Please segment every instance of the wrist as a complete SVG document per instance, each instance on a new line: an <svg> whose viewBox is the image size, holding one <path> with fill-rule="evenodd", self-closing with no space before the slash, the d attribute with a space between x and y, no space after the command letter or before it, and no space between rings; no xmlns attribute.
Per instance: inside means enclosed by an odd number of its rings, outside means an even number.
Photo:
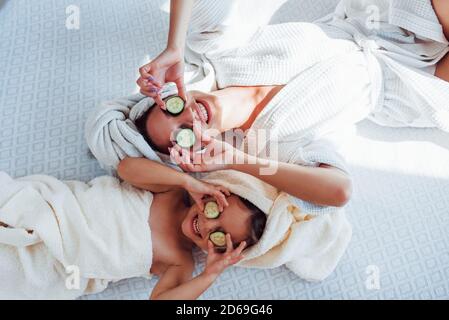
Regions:
<svg viewBox="0 0 449 320"><path fill-rule="evenodd" d="M186 190L189 190L189 188L191 185L194 179L194 178L186 173L182 173L181 176L180 183L180 187L181 187Z"/></svg>
<svg viewBox="0 0 449 320"><path fill-rule="evenodd" d="M215 273L207 272L209 271L205 270L201 273L201 277L205 279L204 280L210 283L212 283L218 278L219 274Z"/></svg>
<svg viewBox="0 0 449 320"><path fill-rule="evenodd" d="M229 164L227 169L238 170L238 171L243 169L246 165L251 164L257 164L257 157L248 154L243 152L238 152L235 157L233 163Z"/></svg>
<svg viewBox="0 0 449 320"><path fill-rule="evenodd" d="M180 45L176 44L172 44L168 43L166 48L165 51L178 55L183 55L184 53L184 47Z"/></svg>

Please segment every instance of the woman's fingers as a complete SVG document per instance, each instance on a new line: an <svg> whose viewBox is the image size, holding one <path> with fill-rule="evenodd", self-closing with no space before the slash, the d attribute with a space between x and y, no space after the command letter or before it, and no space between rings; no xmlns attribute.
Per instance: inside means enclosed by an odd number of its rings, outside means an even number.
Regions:
<svg viewBox="0 0 449 320"><path fill-rule="evenodd" d="M230 253L231 264L235 264L242 260L244 257L244 255L242 253L246 246L246 241L242 241L237 248L232 251L232 253Z"/></svg>
<svg viewBox="0 0 449 320"><path fill-rule="evenodd" d="M165 104L165 103L162 99L159 92L159 91L160 90L153 86L144 86L139 85L139 83L143 83L138 81L137 83L140 87L140 93L146 96L150 97L154 99L156 104L164 110L166 109Z"/></svg>
<svg viewBox="0 0 449 320"><path fill-rule="evenodd" d="M202 133L201 122L197 120L195 120L193 121L192 130L199 144L199 148L198 148L198 144L196 144L195 149L199 149L197 150L201 149L201 144L203 140L202 137Z"/></svg>
<svg viewBox="0 0 449 320"><path fill-rule="evenodd" d="M156 101L155 102L162 110L166 110L165 102L162 99L159 92L152 98Z"/></svg>
<svg viewBox="0 0 449 320"><path fill-rule="evenodd" d="M188 169L191 172L202 172L201 166L196 164L195 162L191 160L192 155L191 154L188 150L181 148L182 162Z"/></svg>
<svg viewBox="0 0 449 320"><path fill-rule="evenodd" d="M182 164L182 159L180 153L174 148L169 148L170 155L171 159L174 163L178 165Z"/></svg>
<svg viewBox="0 0 449 320"><path fill-rule="evenodd" d="M225 237L226 237L226 252L224 253L229 254L233 251L233 246L231 236L228 232Z"/></svg>
<svg viewBox="0 0 449 320"><path fill-rule="evenodd" d="M153 62L151 62L139 68L139 71L141 78L150 82L157 87L162 87L162 86L161 82L157 79L158 77L153 74L152 73L152 72L156 72L156 70L153 70Z"/></svg>
<svg viewBox="0 0 449 320"><path fill-rule="evenodd" d="M147 78L146 79L152 84L156 87L160 89L162 88L162 83L156 79L153 75L149 74Z"/></svg>
<svg viewBox="0 0 449 320"><path fill-rule="evenodd" d="M223 208L229 206L229 203L228 203L225 195L219 190L214 189L211 195L216 199L219 207L219 211L221 212L225 209Z"/></svg>
<svg viewBox="0 0 449 320"><path fill-rule="evenodd" d="M246 245L246 241L242 241L239 245L234 251L233 254L235 256L237 256L241 255L242 251L245 249Z"/></svg>
<svg viewBox="0 0 449 320"><path fill-rule="evenodd" d="M221 212L224 210L225 202L225 198L223 194L219 191L213 190L214 191L210 192L210 195L214 197L218 205L219 209L220 213Z"/></svg>
<svg viewBox="0 0 449 320"><path fill-rule="evenodd" d="M181 148L181 153L183 162L187 164L191 164L191 157L190 152L183 148Z"/></svg>
<svg viewBox="0 0 449 320"><path fill-rule="evenodd" d="M224 194L229 197L231 194L229 190L225 187L221 186L217 186L218 189Z"/></svg>
<svg viewBox="0 0 449 320"><path fill-rule="evenodd" d="M140 76L145 79L146 79L151 76L150 72L151 68L150 64L147 64L145 65L140 68L139 69Z"/></svg>
<svg viewBox="0 0 449 320"><path fill-rule="evenodd" d="M215 254L215 249L213 244L209 239L208 241L208 245L207 243L208 249L208 255L211 256Z"/></svg>
<svg viewBox="0 0 449 320"><path fill-rule="evenodd" d="M182 151L182 147L181 147L175 142L173 142L173 147L171 148L175 149L175 151L179 153L180 155Z"/></svg>
<svg viewBox="0 0 449 320"><path fill-rule="evenodd" d="M182 77L178 79L175 82L176 85L178 90L178 94L184 101L188 101L187 100L186 90L185 90L183 78Z"/></svg>
<svg viewBox="0 0 449 320"><path fill-rule="evenodd" d="M193 197L195 202L198 206L201 211L205 210L204 209L204 204L202 200L202 197L200 196L196 196L194 197Z"/></svg>

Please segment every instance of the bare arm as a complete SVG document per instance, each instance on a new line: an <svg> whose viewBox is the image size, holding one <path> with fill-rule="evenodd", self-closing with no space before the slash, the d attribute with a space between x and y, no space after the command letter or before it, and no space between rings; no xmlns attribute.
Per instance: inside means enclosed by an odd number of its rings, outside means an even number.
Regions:
<svg viewBox="0 0 449 320"><path fill-rule="evenodd" d="M185 100L187 100L186 91L184 85L184 54L187 31L193 7L194 0L171 0L170 19L170 24L167 45L166 49L150 62L139 69L140 76L137 82L141 93L147 96L152 97L161 108L165 109L165 104L161 98L160 91L165 82L174 82L178 89L178 94Z"/></svg>
<svg viewBox="0 0 449 320"><path fill-rule="evenodd" d="M194 265L192 259L186 259L187 263L182 266L172 266L168 268L159 281L151 294L150 299L177 300L196 299L205 291L209 288L212 284L225 269L237 263L243 259L242 252L246 246L246 241L241 242L238 247L234 249L230 234L226 234L226 253L219 253L215 252L214 246L211 241L208 241L208 252L205 270L199 275L192 279L191 277Z"/></svg>
<svg viewBox="0 0 449 320"><path fill-rule="evenodd" d="M186 173L178 171L158 162L143 158L136 158L128 157L120 162L117 170L120 177L125 181L138 188L150 191L156 193L160 193L181 188L187 191L202 211L204 205L202 198L206 195L214 197L219 206L221 212L228 204L225 194L229 196L229 191L224 187L212 185L202 181L198 180Z"/></svg>
<svg viewBox="0 0 449 320"><path fill-rule="evenodd" d="M169 48L184 51L186 36L191 15L193 6L194 0L171 0L170 17L169 35L168 36L167 48Z"/></svg>
<svg viewBox="0 0 449 320"><path fill-rule="evenodd" d="M203 273L192 279L191 276L193 270L193 266L184 267L178 266L171 266L167 270L160 279L152 292L150 298L152 300L193 300L198 298L202 293L208 289L211 284L215 281L216 276L210 275Z"/></svg>
<svg viewBox="0 0 449 320"><path fill-rule="evenodd" d="M251 175L279 189L305 201L325 206L344 206L349 200L351 193L351 181L347 174L339 169L329 165L323 164L318 167L310 167L298 164L294 164L259 158L245 153L229 144L216 139L211 139L203 153L192 153L181 148L173 148L171 152L172 157L184 171L195 172L205 172L223 169L230 169L240 171Z"/></svg>
<svg viewBox="0 0 449 320"><path fill-rule="evenodd" d="M185 188L190 178L187 174L177 171L158 162L142 158L132 158L128 157L120 162L117 169L119 177L136 187L154 192L164 192L178 188Z"/></svg>
<svg viewBox="0 0 449 320"><path fill-rule="evenodd" d="M351 181L347 175L342 171L334 167L324 164L317 167L310 167L293 164L263 160L253 157L243 164L237 164L231 165L230 169L237 170L254 176L281 190L305 201L327 206L344 206L349 200L351 193ZM277 166L276 174L266 175L260 174L262 168L266 168L268 163L272 167Z"/></svg>

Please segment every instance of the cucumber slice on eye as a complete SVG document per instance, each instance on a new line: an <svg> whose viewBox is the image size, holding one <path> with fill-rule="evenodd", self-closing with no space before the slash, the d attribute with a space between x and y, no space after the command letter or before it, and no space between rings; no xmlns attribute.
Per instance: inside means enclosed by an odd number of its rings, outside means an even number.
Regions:
<svg viewBox="0 0 449 320"><path fill-rule="evenodd" d="M190 148L195 144L196 140L195 134L194 134L193 130L189 129L182 129L177 133L176 138L176 143L181 147L186 149Z"/></svg>
<svg viewBox="0 0 449 320"><path fill-rule="evenodd" d="M209 202L205 204L204 212L205 216L209 219L216 219L220 214L219 208L217 203L212 201Z"/></svg>
<svg viewBox="0 0 449 320"><path fill-rule="evenodd" d="M224 247L226 244L226 237L224 233L220 231L218 231L210 234L209 238L215 246L220 247Z"/></svg>
<svg viewBox="0 0 449 320"><path fill-rule="evenodd" d="M170 97L166 100L165 101L166 108L169 113L173 115L178 115L184 110L185 104L184 100L181 97L177 96L172 96L174 97Z"/></svg>

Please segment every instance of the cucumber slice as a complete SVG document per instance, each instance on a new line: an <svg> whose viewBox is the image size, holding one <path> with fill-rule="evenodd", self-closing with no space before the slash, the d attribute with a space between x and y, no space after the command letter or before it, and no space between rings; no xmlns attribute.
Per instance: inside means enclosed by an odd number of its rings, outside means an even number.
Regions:
<svg viewBox="0 0 449 320"><path fill-rule="evenodd" d="M220 231L218 231L210 234L209 238L215 246L222 247L224 247L226 244L226 237L224 233Z"/></svg>
<svg viewBox="0 0 449 320"><path fill-rule="evenodd" d="M216 219L220 214L219 208L217 203L212 201L207 203L206 204L204 210L205 216L210 219Z"/></svg>
<svg viewBox="0 0 449 320"><path fill-rule="evenodd" d="M176 141L179 146L186 149L190 148L195 144L196 140L195 134L194 134L193 130L189 129L182 129L177 133L176 137Z"/></svg>
<svg viewBox="0 0 449 320"><path fill-rule="evenodd" d="M181 97L177 96L172 96L174 97L170 97L167 99L165 101L166 108L169 113L173 115L178 115L184 110L185 104L184 100Z"/></svg>

